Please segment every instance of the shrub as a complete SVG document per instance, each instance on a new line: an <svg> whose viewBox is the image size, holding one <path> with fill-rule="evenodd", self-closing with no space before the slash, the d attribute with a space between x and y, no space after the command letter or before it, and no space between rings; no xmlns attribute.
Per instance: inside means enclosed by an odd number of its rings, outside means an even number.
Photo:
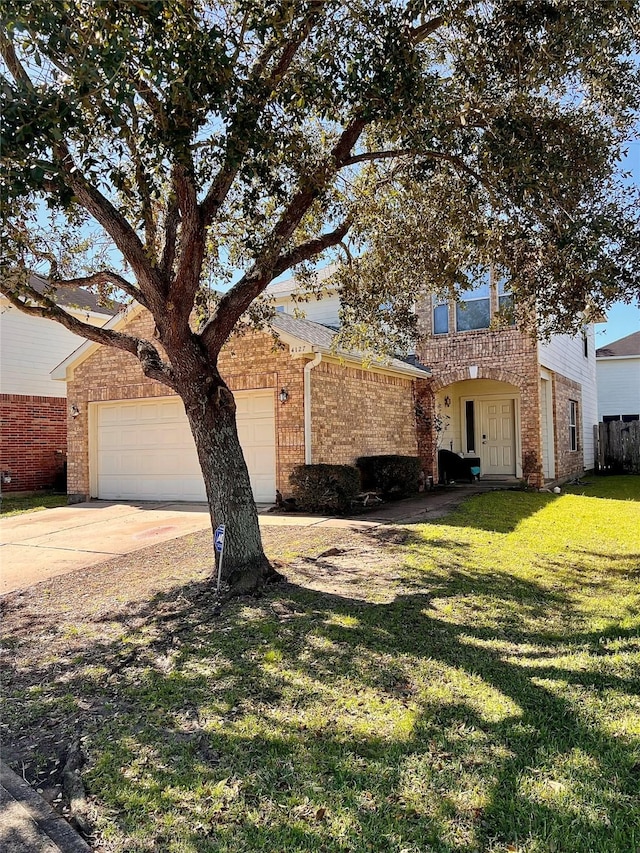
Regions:
<svg viewBox="0 0 640 853"><path fill-rule="evenodd" d="M360 490L360 478L357 469L347 465L314 464L296 466L290 476L290 483L293 487L296 500L300 509L313 512L344 513L349 511Z"/></svg>
<svg viewBox="0 0 640 853"><path fill-rule="evenodd" d="M396 455L376 455L359 457L356 461L356 465L360 472L362 491L379 491L385 498L401 497L418 491L420 471L420 460L416 457Z"/></svg>

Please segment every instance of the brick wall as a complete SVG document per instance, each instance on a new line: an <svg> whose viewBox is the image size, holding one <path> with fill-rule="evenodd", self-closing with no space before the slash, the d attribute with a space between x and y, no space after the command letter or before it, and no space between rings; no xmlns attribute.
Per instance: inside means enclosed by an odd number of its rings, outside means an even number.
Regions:
<svg viewBox="0 0 640 853"><path fill-rule="evenodd" d="M318 463L351 464L360 455L387 454L417 455L417 448L412 380L323 361L311 372L312 416L312 461Z"/></svg>
<svg viewBox="0 0 640 853"><path fill-rule="evenodd" d="M65 398L8 394L1 394L0 399L0 470L10 472L11 483L2 484L2 492L31 491L53 487L57 476L62 472L66 456L67 438L67 402Z"/></svg>
<svg viewBox="0 0 640 853"><path fill-rule="evenodd" d="M583 440L582 435L582 389L580 384L556 372L553 376L553 398L555 429L555 444L556 478L563 478L582 474L584 470ZM571 400L577 402L577 421L576 425L577 441L577 451L570 451L570 431L569 427L570 409L569 404Z"/></svg>

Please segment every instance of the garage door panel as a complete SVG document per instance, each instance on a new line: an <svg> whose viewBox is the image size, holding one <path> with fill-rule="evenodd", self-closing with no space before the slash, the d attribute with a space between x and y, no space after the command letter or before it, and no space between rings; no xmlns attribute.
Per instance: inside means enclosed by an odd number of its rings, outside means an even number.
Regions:
<svg viewBox="0 0 640 853"><path fill-rule="evenodd" d="M206 494L195 447L182 402L178 398L101 404L97 408L98 449L96 454L97 472L97 496L104 499L179 500L206 501ZM241 392L236 395L239 438L245 455L255 498L259 501L272 501L275 494L275 429L273 392Z"/></svg>

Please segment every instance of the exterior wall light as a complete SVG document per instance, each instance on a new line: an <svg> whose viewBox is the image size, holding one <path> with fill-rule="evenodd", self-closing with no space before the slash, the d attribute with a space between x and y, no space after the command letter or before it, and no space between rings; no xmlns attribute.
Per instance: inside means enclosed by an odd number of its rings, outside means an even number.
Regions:
<svg viewBox="0 0 640 853"><path fill-rule="evenodd" d="M12 479L12 478L11 474L9 470L3 470L2 473L2 484L7 485L11 483Z"/></svg>
<svg viewBox="0 0 640 853"><path fill-rule="evenodd" d="M448 395L444 397L444 406L446 407L450 407L451 403L451 399Z"/></svg>
<svg viewBox="0 0 640 853"><path fill-rule="evenodd" d="M289 394L287 390L283 387L280 392L279 395L279 399L282 404L284 404L288 401L289 397Z"/></svg>
<svg viewBox="0 0 640 853"><path fill-rule="evenodd" d="M80 415L80 411L77 405L73 404L70 409L70 413L72 418L76 418Z"/></svg>

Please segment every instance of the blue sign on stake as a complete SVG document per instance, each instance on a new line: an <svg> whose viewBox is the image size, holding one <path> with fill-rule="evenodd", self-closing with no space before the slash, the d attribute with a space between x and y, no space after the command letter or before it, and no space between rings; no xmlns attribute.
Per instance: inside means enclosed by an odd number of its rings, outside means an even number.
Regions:
<svg viewBox="0 0 640 853"><path fill-rule="evenodd" d="M223 549L224 545L225 529L225 525L221 525L215 530L214 537L214 545L216 552L221 553Z"/></svg>

